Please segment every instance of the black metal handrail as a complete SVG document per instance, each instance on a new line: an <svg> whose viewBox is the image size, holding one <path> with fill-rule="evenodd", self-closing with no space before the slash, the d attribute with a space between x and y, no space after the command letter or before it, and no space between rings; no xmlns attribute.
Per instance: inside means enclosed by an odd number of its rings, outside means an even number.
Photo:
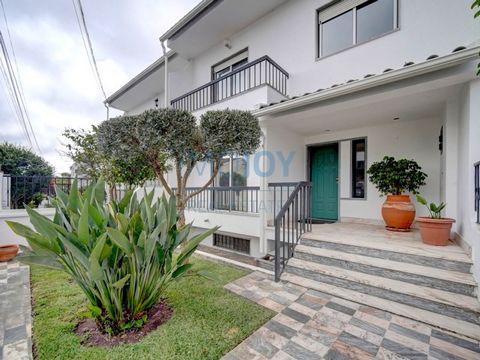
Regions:
<svg viewBox="0 0 480 360"><path fill-rule="evenodd" d="M474 164L474 208L477 214L476 221L479 225L480 224L480 161Z"/></svg>
<svg viewBox="0 0 480 360"><path fill-rule="evenodd" d="M263 85L269 85L283 95L287 97L287 81L289 74L279 65L268 56L267 55L248 63L229 73L217 79L211 81L181 96L171 100L172 107L189 111L194 111Z"/></svg>
<svg viewBox="0 0 480 360"><path fill-rule="evenodd" d="M298 182L295 187L284 204L274 218L275 236L275 281L279 282L281 274L285 268L288 260L293 256L295 247L303 234L310 231L312 227L311 208L311 182Z"/></svg>
<svg viewBox="0 0 480 360"><path fill-rule="evenodd" d="M237 212L258 213L259 195L260 187L254 186L233 186L231 187L208 187L203 191L195 195L188 200L186 206L187 209L219 210ZM187 197L201 189L200 187L189 187L185 189ZM177 189L173 188L173 192L176 193Z"/></svg>

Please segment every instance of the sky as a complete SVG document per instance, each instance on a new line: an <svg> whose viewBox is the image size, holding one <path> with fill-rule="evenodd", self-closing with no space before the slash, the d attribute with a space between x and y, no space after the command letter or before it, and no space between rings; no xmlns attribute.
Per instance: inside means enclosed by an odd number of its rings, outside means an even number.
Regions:
<svg viewBox="0 0 480 360"><path fill-rule="evenodd" d="M28 113L41 150L40 154L54 167L57 174L68 172L71 162L62 152L64 148L62 134L65 128L87 129L106 118L106 110L102 103L104 99L90 66L71 0L3 0ZM158 38L162 34L199 2L199 0L82 0L87 24L103 85L108 96L163 54ZM0 141L6 141L28 147L28 143L14 114L3 78L0 78ZM3 14L0 13L0 28L7 44L12 62L13 58ZM111 111L112 116L120 112Z"/></svg>

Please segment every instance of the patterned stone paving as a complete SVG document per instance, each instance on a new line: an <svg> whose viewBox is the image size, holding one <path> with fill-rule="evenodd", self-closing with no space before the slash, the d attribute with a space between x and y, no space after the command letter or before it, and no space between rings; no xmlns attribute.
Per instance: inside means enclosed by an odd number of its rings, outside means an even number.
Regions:
<svg viewBox="0 0 480 360"><path fill-rule="evenodd" d="M21 265L16 261L11 261L7 263L0 261L0 360L22 360L32 359L31 320L31 302L30 295L29 266Z"/></svg>
<svg viewBox="0 0 480 360"><path fill-rule="evenodd" d="M277 312L278 314L223 358L224 360L271 359L287 360L346 359L377 359L381 360L400 359L480 359L480 345L476 341L380 310L342 299L323 293L285 282L274 283L267 274L255 272L224 286L229 290Z"/></svg>

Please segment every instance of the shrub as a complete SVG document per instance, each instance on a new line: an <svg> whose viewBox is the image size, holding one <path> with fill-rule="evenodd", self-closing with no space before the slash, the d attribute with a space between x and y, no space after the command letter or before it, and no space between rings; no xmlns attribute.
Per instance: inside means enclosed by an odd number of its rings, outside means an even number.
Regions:
<svg viewBox="0 0 480 360"><path fill-rule="evenodd" d="M382 195L389 195L387 194L399 195L406 191L417 194L420 187L424 185L427 174L421 171L421 167L413 160L402 159L398 160L392 157L385 156L382 161L373 163L368 170L367 173L371 182L375 185Z"/></svg>
<svg viewBox="0 0 480 360"><path fill-rule="evenodd" d="M27 207L30 220L35 230L16 222L7 222L11 229L17 234L26 238L31 248L23 247L24 254L18 260L28 264L37 264L62 270L70 274L86 295L90 304L89 315L96 318L97 323L102 330L111 333L116 333L133 326L141 326L146 319L146 312L159 301L169 283L183 275L192 265L187 261L202 240L217 230L217 227L187 240L191 228L190 224L178 228L175 197L163 197L153 201L154 192L146 193L141 199L130 190L121 201L105 202L105 183L101 180L90 185L83 194L79 193L76 180L72 185L69 195L56 188L56 199L51 199L56 209L53 221ZM174 253L180 244L184 244L179 254Z"/></svg>

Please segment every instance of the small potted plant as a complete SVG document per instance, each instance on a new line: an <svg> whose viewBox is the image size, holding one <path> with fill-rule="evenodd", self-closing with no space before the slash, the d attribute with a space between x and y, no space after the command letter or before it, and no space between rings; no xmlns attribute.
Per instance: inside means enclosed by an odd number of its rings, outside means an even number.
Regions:
<svg viewBox="0 0 480 360"><path fill-rule="evenodd" d="M13 244L11 245L4 245L0 246L0 262L6 262L14 258L17 254L19 250L19 249L18 245Z"/></svg>
<svg viewBox="0 0 480 360"><path fill-rule="evenodd" d="M452 224L455 222L455 219L449 218L442 218L441 213L445 207L446 203L437 204L433 203L428 204L425 198L420 195L416 196L418 202L426 206L430 214L430 217L419 217L417 221L419 225L422 239L425 244L440 246L444 246L448 245L451 231Z"/></svg>
<svg viewBox="0 0 480 360"><path fill-rule="evenodd" d="M412 224L415 218L415 205L411 202L410 197L406 192L417 194L420 187L424 185L427 174L421 171L421 167L413 160L402 159L398 160L392 157L385 156L382 161L373 163L367 171L370 181L374 184L381 194L387 196L382 208L382 216L385 222L387 229L393 231L409 231Z"/></svg>

